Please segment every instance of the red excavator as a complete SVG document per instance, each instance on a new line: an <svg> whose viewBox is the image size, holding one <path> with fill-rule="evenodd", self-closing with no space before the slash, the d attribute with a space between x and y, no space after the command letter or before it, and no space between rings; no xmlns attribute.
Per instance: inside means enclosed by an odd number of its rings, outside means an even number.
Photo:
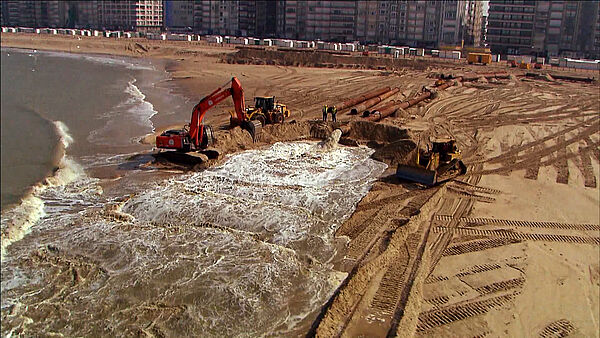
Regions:
<svg viewBox="0 0 600 338"><path fill-rule="evenodd" d="M244 93L240 82L235 76L231 80L231 88L226 88L220 87L205 97L194 107L190 124L179 130L168 130L156 137L156 147L166 149L174 149L178 151L185 152L192 150L196 150L205 149L213 143L213 133L211 127L202 123L204 117L206 113L210 108L224 100L231 95L234 103L236 117L231 119L233 125L239 125L250 133L254 140L262 127L261 122L256 120L250 121L246 116L245 112Z"/></svg>

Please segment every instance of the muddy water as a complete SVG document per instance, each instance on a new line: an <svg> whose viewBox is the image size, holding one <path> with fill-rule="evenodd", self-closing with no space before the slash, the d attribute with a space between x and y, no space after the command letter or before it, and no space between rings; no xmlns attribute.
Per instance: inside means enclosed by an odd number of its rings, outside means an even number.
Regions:
<svg viewBox="0 0 600 338"><path fill-rule="evenodd" d="M369 158L371 150L364 148L338 148L326 153L315 151L316 143L278 143L267 149L249 151L232 156L223 166L199 173L186 174L158 182L120 201L107 201L93 189L93 185L64 188L61 202L81 209L80 213L51 212L36 225L31 235L11 245L11 257L3 264L2 279L3 334L13 327L33 335L43 332L58 332L68 335L129 335L144 329L154 329L170 336L190 335L230 336L298 333L298 325L325 302L343 277L332 269L336 250L333 238L334 231L352 212L354 207L386 166Z"/></svg>
<svg viewBox="0 0 600 338"><path fill-rule="evenodd" d="M267 148L232 155L221 167L194 174L168 174L138 165L147 159L130 154L149 150L134 141L153 127L150 117L162 119L183 114L174 103L188 111L185 101L160 98L161 88L150 84L161 77L142 65L113 65L123 60L70 58L73 67L51 67L66 72L73 68L81 73L99 65L98 70L115 76L103 90L109 103L85 96L86 102L73 102L62 109L49 109L64 102L45 98L43 90L38 97L46 111L40 118L48 123L48 139L56 140L52 147L62 151L51 163L56 169L16 206L7 208L2 214L2 274L1 303L2 335L21 334L28 336L57 333L67 336L120 336L144 333L171 336L299 335L306 330L306 325L331 294L343 276L332 269L338 249L344 245L333 240L333 232L352 212L354 207L386 166L369 158L371 151L365 148L322 148L316 143L279 143ZM35 58L29 65L65 60L63 55ZM81 87L93 82L79 82L73 74L65 75Z"/></svg>

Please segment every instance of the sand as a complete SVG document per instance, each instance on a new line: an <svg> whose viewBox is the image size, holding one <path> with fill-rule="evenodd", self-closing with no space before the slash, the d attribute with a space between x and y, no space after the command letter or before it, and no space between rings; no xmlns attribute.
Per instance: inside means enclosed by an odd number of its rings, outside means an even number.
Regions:
<svg viewBox="0 0 600 338"><path fill-rule="evenodd" d="M390 168L358 205L356 211L337 231L337 236L347 240L346 252L337 266L349 274L313 322L310 334L352 336L542 336L561 335L598 336L599 326L600 165L597 84L521 77L524 72L499 65L484 67L457 63L403 64L324 57L293 60L287 54L253 51L234 55L236 49L205 44L105 39L2 34L2 46L6 46L165 59L177 91L194 102L235 76L242 80L248 105L256 95L275 95L278 100L289 105L297 125L271 127L262 140L263 144L315 136L314 131L335 129L330 125L303 124L320 118L322 104L334 104L383 86L400 87L400 92L389 100L409 99L439 73L510 71L510 80L479 81L455 86L375 126L354 123L349 135L343 135L340 142L372 146ZM389 150L397 145L406 157L418 139L426 143L431 137L456 137L468 169L467 175L445 185L428 188L393 178L394 164L404 160ZM207 122L217 126L227 125L231 104L228 100L207 114ZM222 133L221 140L229 153L252 147L241 135ZM337 114L342 123L362 118L355 115ZM158 129L182 125L188 121L174 121Z"/></svg>

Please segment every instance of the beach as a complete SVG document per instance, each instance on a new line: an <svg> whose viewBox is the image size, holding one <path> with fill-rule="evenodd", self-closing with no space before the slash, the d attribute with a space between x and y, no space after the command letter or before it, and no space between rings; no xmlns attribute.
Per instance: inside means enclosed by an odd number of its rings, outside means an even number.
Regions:
<svg viewBox="0 0 600 338"><path fill-rule="evenodd" d="M131 105L96 126L74 127L46 119L47 136L56 145L42 152L65 163L52 159L46 170L73 162L83 169L75 179L45 185L26 206L29 228L7 243L2 263L2 333L86 335L104 336L136 334L173 336L201 334L211 336L269 335L288 336L441 336L566 335L599 336L600 161L597 82L561 81L526 77L524 72L497 64L485 67L425 60L394 60L272 51L244 51L205 43L10 34L2 34L2 47L59 51L152 67L120 80L112 109L128 99ZM226 130L233 107L229 99L211 109L204 120L218 131L217 146L223 156L209 170L153 164L153 137L162 131L188 124L192 107L205 95L224 85L234 76L241 81L248 106L255 96L273 95L293 112L284 125L266 127L261 142L253 142L242 130ZM336 125L318 122L323 104L337 104L352 97L387 86L400 88L382 104L413 98L442 74L480 74L497 72L511 76L458 83L420 103L377 123L365 122L361 116L339 111L338 118L352 130L339 141L358 146L340 146L324 151L316 147L322 133L330 134ZM468 174L438 186L426 187L395 178L397 161L409 161L402 146L427 142L439 136L457 139ZM583 77L598 74L567 74Z"/></svg>

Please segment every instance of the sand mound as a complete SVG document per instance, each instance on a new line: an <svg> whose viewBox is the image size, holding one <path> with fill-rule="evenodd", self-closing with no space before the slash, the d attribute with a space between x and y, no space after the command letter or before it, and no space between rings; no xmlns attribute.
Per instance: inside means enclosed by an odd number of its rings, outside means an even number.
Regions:
<svg viewBox="0 0 600 338"><path fill-rule="evenodd" d="M350 124L351 128L348 137L360 140L368 140L389 143L401 139L410 139L411 137L408 130L391 125L366 121L355 121Z"/></svg>
<svg viewBox="0 0 600 338"><path fill-rule="evenodd" d="M400 70L406 68L411 68L417 70L427 70L432 64L432 60L412 59L398 59L378 57L371 57L355 56L349 53L316 51L309 50L305 51L287 50L266 50L255 48L239 47L237 52L222 56L221 61L225 63L234 64L279 65L282 66L300 66L326 68L339 68L362 69L385 70ZM444 64L446 68L449 65Z"/></svg>

